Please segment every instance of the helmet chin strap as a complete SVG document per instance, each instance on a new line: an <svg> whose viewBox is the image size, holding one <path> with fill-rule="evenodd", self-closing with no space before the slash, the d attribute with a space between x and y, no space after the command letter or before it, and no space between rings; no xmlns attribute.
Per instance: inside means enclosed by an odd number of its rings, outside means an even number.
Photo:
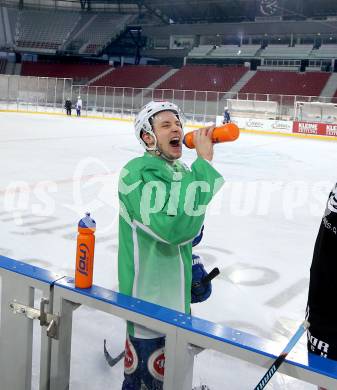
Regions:
<svg viewBox="0 0 337 390"><path fill-rule="evenodd" d="M157 147L155 152L156 154L157 155L163 158L169 162L173 162L177 159L172 158L174 159L168 157Z"/></svg>
<svg viewBox="0 0 337 390"><path fill-rule="evenodd" d="M155 142L154 146L150 147L146 146L146 150L154 152L157 156L161 157L167 161L169 162L173 162L177 159L168 158L170 157L166 156L164 152L158 147L157 142L157 138L153 131L151 135L154 137Z"/></svg>

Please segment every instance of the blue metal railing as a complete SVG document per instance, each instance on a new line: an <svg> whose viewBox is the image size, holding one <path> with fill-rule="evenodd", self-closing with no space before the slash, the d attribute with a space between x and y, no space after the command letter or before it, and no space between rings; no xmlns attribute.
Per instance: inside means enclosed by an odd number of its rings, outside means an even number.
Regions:
<svg viewBox="0 0 337 390"><path fill-rule="evenodd" d="M13 334L13 344L9 345L4 342L4 337L8 338L11 329L3 321L20 321L20 315L15 318L7 315L8 303L16 299L15 292L25 287L39 288L39 284L44 285L51 289L49 309L54 307L52 315L59 316L60 339L51 341L51 353L45 353L50 360L40 380L40 389L56 389L59 385L56 378L63 376L63 385L70 379L66 377L70 371L66 368L56 368L57 362L62 360L60 344L68 345L62 338L66 335L68 344L71 337L71 321L67 329L66 310L62 308L62 302L71 302L75 305L83 304L141 324L167 335L167 351L165 371L165 389L190 389L192 378L184 379L184 383L175 383L180 380L179 371L184 365L182 361L189 345L193 345L202 348L210 348L255 364L267 368L282 350L283 345L234 329L137 299L95 285L88 289L77 289L72 278L64 276L15 260L0 256L0 277L2 281L9 280L11 286L17 286L8 292L2 283L1 296L0 361L0 380L5 377L7 382L13 379L10 367L16 363L8 361L8 348L21 348L15 344L15 334ZM293 358L289 359L280 367L280 372L305 381L323 386L329 385L337 389L337 362L311 355L309 360L307 352L298 354ZM193 357L189 362L192 366L189 371L193 374ZM7 361L6 366L1 368L1 362ZM256 385L252 383L251 389ZM8 296L9 293L15 296ZM47 337L44 333L42 337Z"/></svg>

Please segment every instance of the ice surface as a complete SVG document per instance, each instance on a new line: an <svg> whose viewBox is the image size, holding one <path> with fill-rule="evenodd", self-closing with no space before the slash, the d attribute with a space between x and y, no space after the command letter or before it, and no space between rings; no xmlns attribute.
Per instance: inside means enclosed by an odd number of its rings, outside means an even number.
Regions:
<svg viewBox="0 0 337 390"><path fill-rule="evenodd" d="M202 255L207 269L218 266L222 273L213 283L213 294L207 302L193 306L193 314L261 336L286 343L304 317L310 265L314 242L328 193L337 179L335 175L337 159L335 142L272 136L242 134L237 142L216 145L214 165L224 176L226 183L208 211L204 239L195 251ZM97 221L94 283L112 289L117 289L117 180L119 171L126 162L143 152L133 133L132 123L128 122L44 115L0 113L0 142L1 164L0 187L0 254L69 275L74 273L77 222L88 209ZM125 328L122 321L84 307L75 311L71 377L71 390L121 389L122 363L112 369L105 363L103 355L103 339L107 338L111 354L116 355L123 349ZM196 358L194 384L207 383L213 390L228 389L237 390L254 388L265 370L211 351L204 351ZM270 384L270 389L314 389L314 386L277 374ZM196 151L184 150L184 161L191 165ZM306 353L304 337L292 353ZM33 380L36 390L37 376L36 371Z"/></svg>

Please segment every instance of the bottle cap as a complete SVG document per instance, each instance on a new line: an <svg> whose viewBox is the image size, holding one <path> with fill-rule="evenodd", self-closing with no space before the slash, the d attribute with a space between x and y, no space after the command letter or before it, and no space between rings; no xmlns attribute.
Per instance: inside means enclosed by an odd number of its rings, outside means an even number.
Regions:
<svg viewBox="0 0 337 390"><path fill-rule="evenodd" d="M96 228L96 224L95 220L94 220L90 217L90 213L88 212L84 213L86 214L79 222L78 227L83 228L97 229Z"/></svg>

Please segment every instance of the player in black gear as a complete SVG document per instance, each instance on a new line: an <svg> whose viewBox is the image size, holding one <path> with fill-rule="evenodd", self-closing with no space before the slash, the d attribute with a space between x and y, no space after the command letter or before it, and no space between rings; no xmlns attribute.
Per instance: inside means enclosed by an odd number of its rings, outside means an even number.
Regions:
<svg viewBox="0 0 337 390"><path fill-rule="evenodd" d="M307 309L307 319L310 323L310 327L308 333L308 351L326 358L337 360L337 312L335 306L335 299L337 291L337 183L334 188L330 193L326 208L319 230L315 245L310 273L310 279Z"/></svg>
<svg viewBox="0 0 337 390"><path fill-rule="evenodd" d="M71 98L67 98L65 102L64 108L66 109L66 112L68 116L71 116L72 104L71 100L69 99Z"/></svg>

